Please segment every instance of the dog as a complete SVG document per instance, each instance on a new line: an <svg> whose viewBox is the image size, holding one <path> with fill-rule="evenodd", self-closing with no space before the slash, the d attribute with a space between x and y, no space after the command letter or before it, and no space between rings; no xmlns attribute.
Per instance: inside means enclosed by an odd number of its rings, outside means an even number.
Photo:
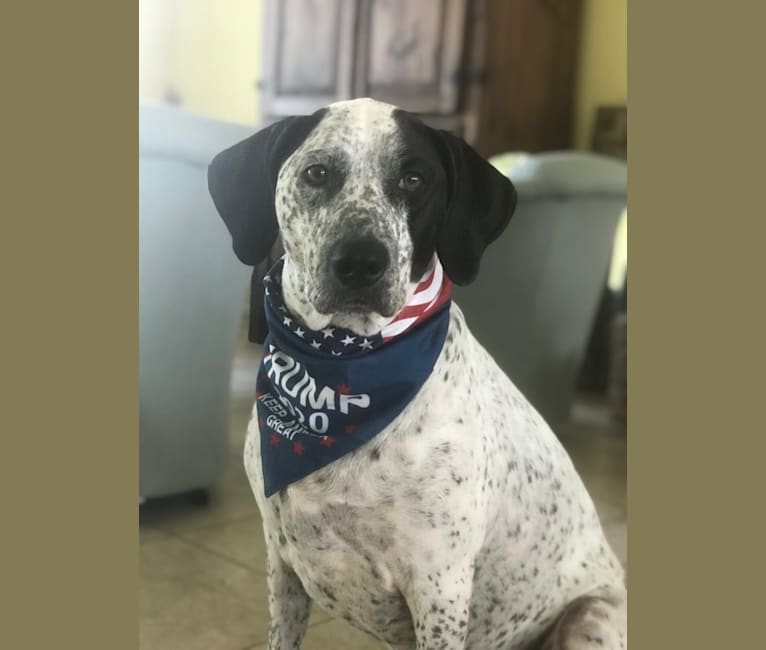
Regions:
<svg viewBox="0 0 766 650"><path fill-rule="evenodd" d="M472 335L458 306L449 300L418 325L382 346L380 334L406 309L431 286L466 285L476 278L484 249L503 232L516 206L514 185L457 136L430 128L413 115L388 104L366 98L335 103L311 115L285 118L215 156L208 169L208 186L215 205L230 232L237 257L248 266L262 263L280 236L285 252L278 278L266 278L279 283L280 301L274 311L272 327L288 321L280 343L264 346L263 386L288 390L290 375L301 404L258 390L244 448L244 464L262 519L266 543L270 616L269 649L301 648L312 601L393 648L585 650L626 648L627 598L623 570L606 540L593 503L568 456L549 427ZM389 414L387 423L359 444L329 419L363 412L376 397L323 387L303 367L315 360L305 335L314 332L314 348L336 340L336 331L343 331L354 361L368 363L357 381L380 381L384 391L417 366L424 377ZM299 465L340 445L349 444L342 454L317 468L294 470ZM427 330L432 334L398 356L394 370L386 370L388 345L394 353ZM263 457L275 449L287 456L273 468ZM359 350L358 346L374 340L379 349ZM305 345L287 355L281 345ZM344 370L343 361L328 357L327 363ZM276 421L280 408L292 424Z"/></svg>

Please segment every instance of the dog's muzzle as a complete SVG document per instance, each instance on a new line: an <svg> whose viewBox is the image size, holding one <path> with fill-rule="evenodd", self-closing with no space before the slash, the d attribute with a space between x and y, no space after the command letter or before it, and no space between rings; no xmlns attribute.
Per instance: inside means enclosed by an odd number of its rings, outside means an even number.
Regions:
<svg viewBox="0 0 766 650"><path fill-rule="evenodd" d="M385 317L392 317L397 310L396 298L392 292L391 263L392 256L387 246L373 235L366 234L359 236L341 238L331 245L327 254L325 270L327 282L322 302L315 307L324 313L370 314L377 313Z"/></svg>
<svg viewBox="0 0 766 650"><path fill-rule="evenodd" d="M330 268L334 279L345 289L353 291L367 290L373 288L381 279L390 265L390 256L385 246L378 240L372 237L344 239L337 242L330 251Z"/></svg>

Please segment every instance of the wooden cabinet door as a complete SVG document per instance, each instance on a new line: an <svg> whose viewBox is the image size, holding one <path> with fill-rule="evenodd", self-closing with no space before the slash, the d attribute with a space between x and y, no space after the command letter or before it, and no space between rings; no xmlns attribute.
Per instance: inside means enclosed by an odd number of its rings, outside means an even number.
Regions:
<svg viewBox="0 0 766 650"><path fill-rule="evenodd" d="M266 3L264 77L259 84L263 93L265 115L309 114L326 105L352 96L354 33L358 2L351 0L273 0Z"/></svg>
<svg viewBox="0 0 766 650"><path fill-rule="evenodd" d="M392 103L412 112L447 115L457 111L460 91L459 82L465 32L466 0L361 0L359 6L358 50L356 54L355 96L367 96Z"/></svg>

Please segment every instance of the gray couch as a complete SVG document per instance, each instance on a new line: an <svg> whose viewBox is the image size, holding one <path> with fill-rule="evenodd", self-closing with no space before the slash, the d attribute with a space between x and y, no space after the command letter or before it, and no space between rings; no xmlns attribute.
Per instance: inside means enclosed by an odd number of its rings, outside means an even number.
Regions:
<svg viewBox="0 0 766 650"><path fill-rule="evenodd" d="M219 477L227 457L230 370L248 287L249 269L238 262L232 252L230 236L213 205L207 190L206 169L211 158L222 149L250 135L254 129L223 123L167 107L145 105L140 107L139 172L140 181L139 284L140 498L148 498L208 488Z"/></svg>
<svg viewBox="0 0 766 650"><path fill-rule="evenodd" d="M594 154L570 151L525 156L508 172L518 191L518 206L509 226L501 238L487 249L477 281L469 287L456 287L454 293L474 334L553 428L558 429L568 421L577 379L608 273L616 228L626 204L626 165L621 161Z"/></svg>

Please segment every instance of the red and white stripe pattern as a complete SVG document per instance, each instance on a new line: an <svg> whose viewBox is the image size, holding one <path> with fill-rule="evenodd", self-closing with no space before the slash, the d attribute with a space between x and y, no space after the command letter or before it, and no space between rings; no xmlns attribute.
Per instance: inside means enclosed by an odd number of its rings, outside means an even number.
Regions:
<svg viewBox="0 0 766 650"><path fill-rule="evenodd" d="M395 337L400 335L438 310L451 296L451 282L444 272L438 257L435 257L434 269L422 279L411 298L393 320L380 331L384 343Z"/></svg>

